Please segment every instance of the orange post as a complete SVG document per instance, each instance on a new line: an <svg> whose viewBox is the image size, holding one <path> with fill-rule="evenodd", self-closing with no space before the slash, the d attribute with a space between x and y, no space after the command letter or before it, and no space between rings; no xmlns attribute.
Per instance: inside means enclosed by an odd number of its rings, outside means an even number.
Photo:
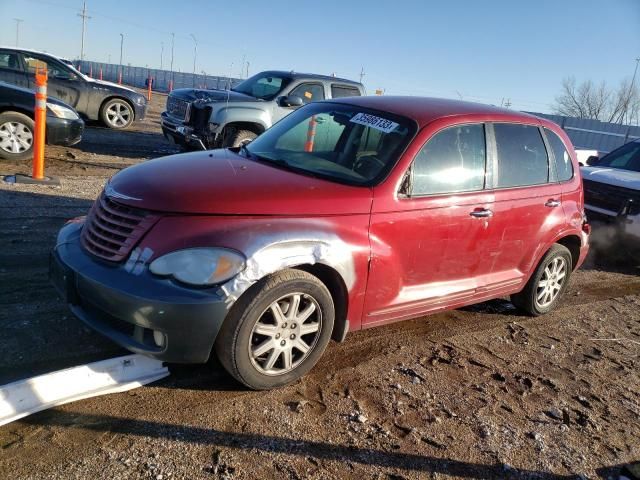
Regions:
<svg viewBox="0 0 640 480"><path fill-rule="evenodd" d="M103 74L102 67L100 67L99 72L99 80L103 80Z"/></svg>
<svg viewBox="0 0 640 480"><path fill-rule="evenodd" d="M118 80L118 84L122 84L122 69L119 70Z"/></svg>
<svg viewBox="0 0 640 480"><path fill-rule="evenodd" d="M168 88L169 92L171 92L173 88L173 80L170 80L169 82L169 86Z"/></svg>
<svg viewBox="0 0 640 480"><path fill-rule="evenodd" d="M148 85L147 100L149 101L151 100L152 92L152 87L153 79L150 75L148 78Z"/></svg>
<svg viewBox="0 0 640 480"><path fill-rule="evenodd" d="M44 180L44 149L46 133L46 111L47 89L47 70L43 68L38 68L35 77L36 81L35 108L35 118L33 148L33 165L32 178L36 180Z"/></svg>
<svg viewBox="0 0 640 480"><path fill-rule="evenodd" d="M313 151L315 135L316 135L316 130L317 122L314 115L310 118L308 128L307 136L307 140L304 147L304 152L311 152Z"/></svg>
<svg viewBox="0 0 640 480"><path fill-rule="evenodd" d="M89 77L93 78L92 77L93 73L92 69L92 65L90 65Z"/></svg>

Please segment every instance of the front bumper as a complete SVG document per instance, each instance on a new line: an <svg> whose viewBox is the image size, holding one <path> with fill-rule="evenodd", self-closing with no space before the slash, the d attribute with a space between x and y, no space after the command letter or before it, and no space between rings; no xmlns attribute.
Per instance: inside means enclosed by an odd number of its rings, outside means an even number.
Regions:
<svg viewBox="0 0 640 480"><path fill-rule="evenodd" d="M84 128L84 123L82 119L77 119L73 120L60 118L52 116L47 116L46 123L46 140L49 145L63 145L68 146L73 145L81 141Z"/></svg>
<svg viewBox="0 0 640 480"><path fill-rule="evenodd" d="M161 128L164 136L169 142L193 149L205 150L209 148L207 140L195 133L193 128L182 123L170 116L166 111L161 114Z"/></svg>
<svg viewBox="0 0 640 480"><path fill-rule="evenodd" d="M59 233L57 243L50 257L49 277L74 314L87 325L130 351L147 355L165 361L179 363L203 363L208 360L216 337L228 312L225 298L217 294L217 289L191 289L180 286L167 279L160 279L150 274L146 268L138 276L126 271L123 265L114 265L100 261L86 253L81 247L80 238L82 223L68 223Z"/></svg>
<svg viewBox="0 0 640 480"><path fill-rule="evenodd" d="M143 120L145 118L148 105L149 104L145 103L141 105L134 102L133 103L134 113L134 117L135 121Z"/></svg>

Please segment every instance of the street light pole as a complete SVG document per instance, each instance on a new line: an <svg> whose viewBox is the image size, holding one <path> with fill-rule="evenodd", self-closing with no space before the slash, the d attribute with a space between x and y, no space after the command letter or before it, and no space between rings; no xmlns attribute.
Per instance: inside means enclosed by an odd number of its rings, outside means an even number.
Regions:
<svg viewBox="0 0 640 480"><path fill-rule="evenodd" d="M120 34L121 38L120 53L120 59L119 63L120 65L118 79L118 83L120 84L122 83L123 67L123 44L124 36L121 32Z"/></svg>
<svg viewBox="0 0 640 480"><path fill-rule="evenodd" d="M18 47L19 43L19 30L20 22L21 24L24 20L23 19L15 18L14 19L16 23L16 35L15 46Z"/></svg>
<svg viewBox="0 0 640 480"><path fill-rule="evenodd" d="M163 58L164 46L164 42L161 42L161 51L160 66L160 70L164 69L163 68Z"/></svg>
<svg viewBox="0 0 640 480"><path fill-rule="evenodd" d="M197 48L197 40L194 34L190 34L190 35L194 42L194 50L193 71L193 85L195 88L196 80L196 68Z"/></svg>
<svg viewBox="0 0 640 480"><path fill-rule="evenodd" d="M171 77L171 83L173 87L174 74L173 76L174 53L174 49L175 33L171 33L172 40L171 41L171 59L170 63Z"/></svg>

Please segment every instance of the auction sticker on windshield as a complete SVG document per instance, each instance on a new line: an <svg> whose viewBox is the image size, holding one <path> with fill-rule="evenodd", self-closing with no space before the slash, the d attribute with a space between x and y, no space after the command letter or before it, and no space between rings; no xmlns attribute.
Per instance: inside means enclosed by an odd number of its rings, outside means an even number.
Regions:
<svg viewBox="0 0 640 480"><path fill-rule="evenodd" d="M354 116L350 121L354 123L360 124L366 126L379 130L385 133L389 133L395 129L399 124L389 120L373 115L361 112Z"/></svg>

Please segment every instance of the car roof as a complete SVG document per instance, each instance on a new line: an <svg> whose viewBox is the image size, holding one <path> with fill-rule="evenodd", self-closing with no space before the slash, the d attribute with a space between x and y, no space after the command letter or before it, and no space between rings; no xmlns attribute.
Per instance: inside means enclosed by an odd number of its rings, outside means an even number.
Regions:
<svg viewBox="0 0 640 480"><path fill-rule="evenodd" d="M33 53L47 56L52 57L56 59L61 60L62 58L57 55L50 53L33 49L23 48L19 48L10 46L0 45L0 50L9 50L17 52Z"/></svg>
<svg viewBox="0 0 640 480"><path fill-rule="evenodd" d="M315 74L311 73L305 73L292 71L272 70L268 70L270 71L259 72L265 74L272 74L278 76L286 76L295 79L305 78L312 79L323 80L342 83L350 84L356 86L361 86L361 84L355 81L343 78L326 75Z"/></svg>
<svg viewBox="0 0 640 480"><path fill-rule="evenodd" d="M497 120L530 123L539 123L541 119L529 114L495 106L465 101L439 98L407 96L364 96L360 97L348 97L327 101L345 103L387 112L406 117L415 121L421 127L439 118L457 116L484 116L493 117Z"/></svg>

